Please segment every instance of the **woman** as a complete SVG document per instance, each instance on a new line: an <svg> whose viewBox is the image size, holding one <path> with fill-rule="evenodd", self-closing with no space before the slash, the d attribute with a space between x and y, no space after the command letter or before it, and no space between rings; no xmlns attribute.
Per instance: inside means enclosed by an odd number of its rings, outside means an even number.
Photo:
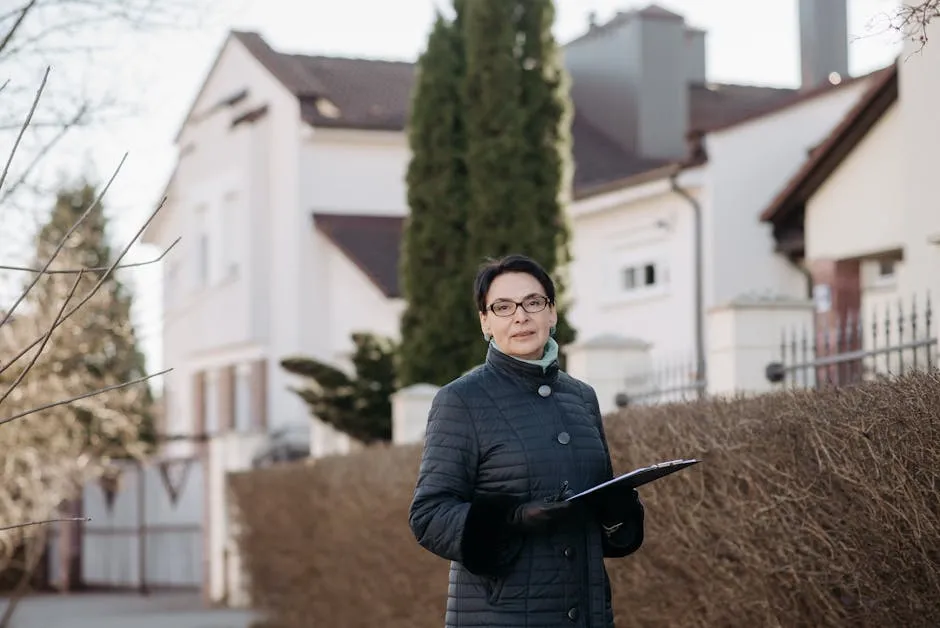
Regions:
<svg viewBox="0 0 940 628"><path fill-rule="evenodd" d="M440 389L430 409L421 464L408 520L419 545L451 562L445 627L553 628L558 627L611 628L613 624L609 582L602 558L627 556L640 548L644 533L644 511L636 490L626 489L622 497L593 512L563 499L613 477L597 396L592 388L558 369L558 343L552 338L557 320L554 283L544 269L530 258L514 255L484 265L476 276L475 293L483 335L489 343L485 363Z"/></svg>

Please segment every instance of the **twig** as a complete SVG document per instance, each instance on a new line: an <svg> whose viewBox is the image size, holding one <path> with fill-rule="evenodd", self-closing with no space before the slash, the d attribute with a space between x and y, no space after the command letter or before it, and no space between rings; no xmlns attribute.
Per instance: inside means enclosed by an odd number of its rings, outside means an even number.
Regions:
<svg viewBox="0 0 940 628"><path fill-rule="evenodd" d="M55 136L37 151L33 159L21 173L19 177L12 184L2 191L2 196L0 196L0 205L5 204L6 200L14 194L17 190L21 188L38 165L48 154L61 139L75 126L79 124L87 112L87 105L83 104L75 115L68 121L64 123L57 123L56 126L59 129ZM34 128L38 127L34 121L30 126Z"/></svg>
<svg viewBox="0 0 940 628"><path fill-rule="evenodd" d="M10 525L0 527L0 532L4 532L15 529L34 526L51 524L52 523L89 522L93 519L89 517L72 517L70 518L56 518Z"/></svg>
<svg viewBox="0 0 940 628"><path fill-rule="evenodd" d="M172 371L172 367L156 373L146 375L136 379L109 386L66 399L39 406L0 420L0 426L32 414L55 407L68 404L82 399L98 395L103 393L137 384Z"/></svg>
<svg viewBox="0 0 940 628"><path fill-rule="evenodd" d="M60 240L56 248L43 267L42 272L36 275L26 289L22 291L18 298L0 321L0 327L7 323L15 310L28 295L39 280L42 275L52 263L64 246L71 235L86 219L94 208L98 205L117 175L127 157L126 152L117 167L100 193ZM0 374L7 369L12 362L0 369ZM26 351L40 341L37 339ZM90 296L81 302L86 302ZM16 359L22 356L21 353Z"/></svg>
<svg viewBox="0 0 940 628"><path fill-rule="evenodd" d="M16 20L5 35L2 41L0 41L0 52L4 51L12 40L15 34L19 29L26 17L37 2L39 0L29 0L25 6L15 11L19 13Z"/></svg>
<svg viewBox="0 0 940 628"><path fill-rule="evenodd" d="M76 290L85 273L79 273L72 285L67 295L58 311L53 325L46 334L40 346L27 366L22 370L17 378L0 398L0 405L13 392L33 367L45 348L64 312L66 307L73 297Z"/></svg>
<svg viewBox="0 0 940 628"><path fill-rule="evenodd" d="M51 269L45 270L33 268L16 266L0 265L0 270L17 271L21 272L40 273L48 275L63 274L71 274L89 272L98 272L107 271L108 267L104 266L75 269ZM147 261L120 265L116 266L113 270L118 270L139 267L153 264L161 261L182 238L178 236L160 255Z"/></svg>
<svg viewBox="0 0 940 628"><path fill-rule="evenodd" d="M77 518L59 518L9 525L0 527L0 532L27 527L62 522L88 522L92 520L90 517L81 517Z"/></svg>
<svg viewBox="0 0 940 628"><path fill-rule="evenodd" d="M96 284L84 298L76 305L70 309L54 327L61 324L95 295L103 284L110 276L115 268L126 255L128 251L133 244L152 221L165 204L167 200L165 196L160 203L150 215L110 266L108 270L101 276ZM15 363L28 351L41 341L43 336L40 336L16 355L0 369L0 375L7 370L11 365Z"/></svg>
<svg viewBox="0 0 940 628"><path fill-rule="evenodd" d="M36 92L31 106L17 136L9 155L3 171L0 175L0 188L1 190L8 174L10 167L15 156L20 143L26 131L37 108L48 79L52 67L47 66L39 87Z"/></svg>

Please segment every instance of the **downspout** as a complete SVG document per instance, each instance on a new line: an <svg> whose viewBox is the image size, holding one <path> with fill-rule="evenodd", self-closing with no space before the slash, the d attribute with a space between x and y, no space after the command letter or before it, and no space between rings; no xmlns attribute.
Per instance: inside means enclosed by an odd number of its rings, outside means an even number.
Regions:
<svg viewBox="0 0 940 628"><path fill-rule="evenodd" d="M696 369L696 381L699 385L697 392L698 398L703 398L705 394L706 378L706 364L704 344L704 306L702 274L703 270L703 240L702 211L700 203L686 190L678 184L677 177L684 167L680 164L670 175L669 179L672 191L685 199L692 209L694 221L694 305Z"/></svg>

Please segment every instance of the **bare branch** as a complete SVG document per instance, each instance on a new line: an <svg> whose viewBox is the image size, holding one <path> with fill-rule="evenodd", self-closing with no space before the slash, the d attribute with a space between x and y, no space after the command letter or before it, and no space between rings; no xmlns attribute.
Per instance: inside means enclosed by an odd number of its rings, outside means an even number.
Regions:
<svg viewBox="0 0 940 628"><path fill-rule="evenodd" d="M887 16L888 28L897 32L907 39L918 45L914 52L919 52L928 42L928 27L935 19L940 18L940 0L923 0L917 4L902 2L893 15Z"/></svg>
<svg viewBox="0 0 940 628"><path fill-rule="evenodd" d="M70 398L36 407L13 415L0 420L0 426L4 425L18 419L52 408L72 403L79 400L98 395L107 392L131 386L165 374L170 372L174 369L170 368L129 381L98 389L81 395L77 395Z"/></svg>
<svg viewBox="0 0 940 628"><path fill-rule="evenodd" d="M5 393L0 398L0 405L15 390L35 364L45 348L53 332L60 322L66 307L73 297L76 290L81 280L84 276L84 272L80 272L73 283L67 295L58 311L53 324L45 335L41 344L29 363L20 373L16 380L10 385Z"/></svg>
<svg viewBox="0 0 940 628"><path fill-rule="evenodd" d="M39 164L65 136L69 131L84 119L88 111L87 104L83 104L70 120L64 123L54 123L58 131L54 137L37 150L32 160L12 184L2 191L0 198L1 207L13 193L25 184L27 180ZM35 127L35 121L30 126Z"/></svg>
<svg viewBox="0 0 940 628"><path fill-rule="evenodd" d="M5 532L11 530L40 525L45 525L53 523L66 522L88 522L92 520L90 517L81 517L77 518L56 518L39 521L29 522L10 525L0 527L0 532Z"/></svg>
<svg viewBox="0 0 940 628"><path fill-rule="evenodd" d="M161 202L148 218L106 271L99 279L95 285L83 299L63 316L63 321L68 318L92 298L98 291L103 284L111 275L114 269L126 255L131 246L137 241L142 233L162 208L167 200L165 196ZM23 355L42 341L42 335L34 340L31 344L26 347L10 361L0 368L0 374L6 371L10 366L18 361ZM41 274L37 274L36 278L31 286L35 284ZM61 320L58 324L62 324Z"/></svg>
<svg viewBox="0 0 940 628"><path fill-rule="evenodd" d="M46 85L51 68L47 67L26 118L20 128L19 133L10 152L2 174L0 174L0 190L2 188L18 148L35 112Z"/></svg>
<svg viewBox="0 0 940 628"><path fill-rule="evenodd" d="M37 0L29 0L26 5L14 11L17 15L14 23L0 41L0 54L7 48L17 32L23 24L27 16L37 3Z"/></svg>
<svg viewBox="0 0 940 628"><path fill-rule="evenodd" d="M21 302L26 298L44 272L51 264L65 245L68 239L97 206L112 183L126 160L127 154L126 152L117 167L104 187L95 199L60 240L56 248L44 266L41 273L36 276L26 289L22 291L20 295L0 322L0 328L7 322ZM89 300L100 285L109 274L105 275L96 287L75 309ZM0 369L0 375L10 366L11 362ZM25 353L42 339L38 339L24 351ZM76 310L72 309L66 318ZM129 249L130 243L122 255ZM23 355L21 353L13 362Z"/></svg>
<svg viewBox="0 0 940 628"><path fill-rule="evenodd" d="M109 267L95 267L72 269L42 269L5 265L0 265L0 270L17 271L21 272L38 273L47 275L64 274L70 274L107 271ZM116 266L114 270L133 268L151 265L162 261L171 250L181 241L181 237L177 237L172 243L161 252L159 256L146 261L126 264Z"/></svg>

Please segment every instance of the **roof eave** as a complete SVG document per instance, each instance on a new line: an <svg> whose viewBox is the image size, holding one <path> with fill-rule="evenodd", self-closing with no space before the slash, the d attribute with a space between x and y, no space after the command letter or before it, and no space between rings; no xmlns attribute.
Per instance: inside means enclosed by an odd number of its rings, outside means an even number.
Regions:
<svg viewBox="0 0 940 628"><path fill-rule="evenodd" d="M804 204L823 184L885 114L898 97L898 78L897 65L892 65L884 73L854 107L849 111L792 178L786 187L780 191L760 216L760 222L779 223Z"/></svg>

